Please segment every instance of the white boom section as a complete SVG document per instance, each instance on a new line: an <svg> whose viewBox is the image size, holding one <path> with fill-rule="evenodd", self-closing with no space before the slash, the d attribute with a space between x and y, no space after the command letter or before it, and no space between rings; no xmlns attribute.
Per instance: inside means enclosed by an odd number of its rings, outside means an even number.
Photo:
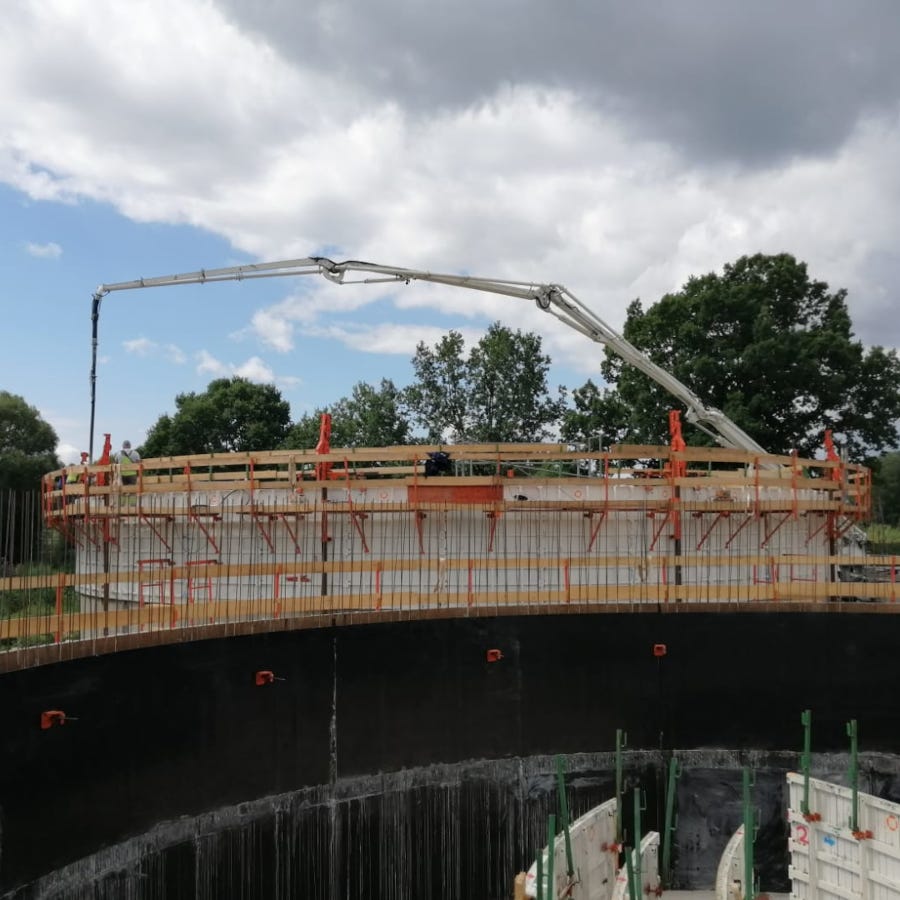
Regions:
<svg viewBox="0 0 900 900"><path fill-rule="evenodd" d="M553 283L539 283L437 273L382 265L353 260L335 262L323 256L214 269L100 285L94 295L95 304L109 292L164 286L246 280L257 278L319 274L336 283L373 283L422 281L535 301L538 307L592 340L608 347L621 358L653 379L687 407L686 418L709 434L721 445L759 453L768 452L721 411L705 404L687 386L656 364L613 329L562 285ZM371 276L347 281L348 273L367 273Z"/></svg>

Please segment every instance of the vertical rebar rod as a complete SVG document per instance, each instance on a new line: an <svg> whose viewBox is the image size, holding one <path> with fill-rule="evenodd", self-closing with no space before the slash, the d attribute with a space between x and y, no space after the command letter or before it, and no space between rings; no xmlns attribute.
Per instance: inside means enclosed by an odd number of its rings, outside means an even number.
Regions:
<svg viewBox="0 0 900 900"><path fill-rule="evenodd" d="M850 741L850 753L848 779L851 789L851 815L849 823L850 829L854 832L859 831L858 810L858 737L857 720L853 719L848 722L846 728Z"/></svg>
<svg viewBox="0 0 900 900"><path fill-rule="evenodd" d="M803 777L803 796L801 804L801 811L804 816L808 816L810 812L809 802L810 790L811 748L811 732L812 712L808 708L801 713L801 722L803 726L804 736L803 751L801 757L801 770Z"/></svg>
<svg viewBox="0 0 900 900"><path fill-rule="evenodd" d="M569 828L570 822L563 767L563 760L561 755L557 755L557 773L560 819L564 831L567 871L567 876L571 880L575 874L570 832Z"/></svg>
<svg viewBox="0 0 900 900"><path fill-rule="evenodd" d="M643 896L642 875L641 842L642 841L641 824L641 791L639 787L634 789L634 860L633 864L635 887L635 892L638 897Z"/></svg>
<svg viewBox="0 0 900 900"><path fill-rule="evenodd" d="M539 852L537 857L536 866L536 900L544 900L545 895L543 881L543 852Z"/></svg>
<svg viewBox="0 0 900 900"><path fill-rule="evenodd" d="M555 893L554 884L556 820L555 814L551 813L548 819L548 839L547 850L548 854L547 869L547 891L545 896L548 900L552 900Z"/></svg>
<svg viewBox="0 0 900 900"><path fill-rule="evenodd" d="M623 749L627 742L627 736L622 729L616 729L615 771L616 811L616 842L620 845L624 844L623 838L624 834L623 827L622 805L623 789Z"/></svg>
<svg viewBox="0 0 900 900"><path fill-rule="evenodd" d="M755 895L754 886L754 835L755 829L751 793L751 773L749 767L743 767L743 815L744 837L744 900L753 900Z"/></svg>
<svg viewBox="0 0 900 900"><path fill-rule="evenodd" d="M662 871L663 887L667 889L670 885L671 851L675 826L675 804L676 782L681 773L677 758L671 757L669 765L666 794L666 804L662 854Z"/></svg>
<svg viewBox="0 0 900 900"><path fill-rule="evenodd" d="M626 873L628 890L630 900L641 900L640 895L636 892L633 865L633 851L626 851L625 856Z"/></svg>

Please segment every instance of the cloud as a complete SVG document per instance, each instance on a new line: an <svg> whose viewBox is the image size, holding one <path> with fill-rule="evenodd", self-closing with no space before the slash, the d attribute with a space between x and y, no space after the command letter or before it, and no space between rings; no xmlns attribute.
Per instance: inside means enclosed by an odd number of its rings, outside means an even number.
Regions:
<svg viewBox="0 0 900 900"><path fill-rule="evenodd" d="M33 257L55 259L60 257L63 251L60 245L53 242L49 242L45 244L40 244L29 242L25 246L26 252Z"/></svg>
<svg viewBox="0 0 900 900"><path fill-rule="evenodd" d="M164 350L167 360L177 365L184 364L187 360L187 356L183 350L176 345L170 343L165 346Z"/></svg>
<svg viewBox="0 0 900 900"><path fill-rule="evenodd" d="M162 345L155 341L144 337L122 341L123 346L128 353L141 357L150 357L161 356L170 362L176 365L184 364L187 360L186 354L180 347L171 343Z"/></svg>
<svg viewBox="0 0 900 900"><path fill-rule="evenodd" d="M234 375L259 383L272 383L275 379L275 375L272 369L258 357L254 356L239 365L230 367Z"/></svg>
<svg viewBox="0 0 900 900"><path fill-rule="evenodd" d="M264 344L280 352L288 352L294 348L294 337L293 318L283 303L277 306L256 311L252 317L249 330Z"/></svg>
<svg viewBox="0 0 900 900"><path fill-rule="evenodd" d="M141 337L141 338L132 339L123 341L123 346L127 352L142 357L146 357L154 353L158 350L159 345L155 342L149 339Z"/></svg>
<svg viewBox="0 0 900 900"><path fill-rule="evenodd" d="M330 325L305 329L304 333L308 336L335 340L356 351L369 353L401 355L410 359L414 356L417 346L421 341L430 346L438 343L447 334L447 329L438 326L422 325L402 325L385 323L374 326L356 325ZM458 328L469 348L484 335L484 330Z"/></svg>
<svg viewBox="0 0 900 900"><path fill-rule="evenodd" d="M137 221L189 223L224 237L238 250L267 259L323 253L415 267L565 284L614 327L621 326L628 301L639 295L647 302L745 253L790 251L809 262L811 275L849 289L852 315L863 340L900 344L900 321L893 314L900 275L900 168L900 68L894 64L900 21L890 0L868 0L865 15L832 0L654 4L570 4L566 16L546 4L523 0L511 15L485 16L478 4L462 2L446 12L401 0L373 6L356 1L250 4L229 0L139 0L131 5L99 0L92 4L14 3L0 38L1 115L0 178L36 199L105 201ZM598 371L600 349L521 300L415 285L338 286L314 278L297 284L281 301L258 310L240 332L279 352L289 352L301 335L316 333L362 349L408 353L415 319L436 310L444 321L491 319L546 335L546 350L588 374ZM199 356L198 372L235 375L243 365L261 379L277 377L263 361L228 364ZM376 328L360 329L363 306L384 316Z"/></svg>
<svg viewBox="0 0 900 900"><path fill-rule="evenodd" d="M80 452L79 448L69 443L60 442L57 448L57 455L62 462L64 466L75 464L80 462Z"/></svg>
<svg viewBox="0 0 900 900"><path fill-rule="evenodd" d="M536 0L521 0L509 14L485 15L481 4L461 2L443 8L404 0L387 0L376 5L350 0L313 0L300 6L288 3L249 4L238 0L219 0L229 19L278 51L290 64L339 73L370 105L385 96L425 118L435 111L469 109L509 84L564 85L584 97L592 112L618 116L637 139L666 142L700 159L765 165L800 154L830 153L849 137L863 116L891 112L900 91L900 73L893 57L900 38L900 23L893 0L868 0L860 8L831 0L800 0L787 5L776 0L747 3L742 0L684 0L676 4L639 2L627 4L571 2L562 16L556 6Z"/></svg>
<svg viewBox="0 0 900 900"><path fill-rule="evenodd" d="M302 379L292 376L276 375L272 368L256 355L239 364L229 363L224 363L205 350L201 350L195 356L197 363L196 370L198 374L210 375L216 378L237 376L256 383L267 383L287 387L292 387L300 383Z"/></svg>
<svg viewBox="0 0 900 900"><path fill-rule="evenodd" d="M79 434L82 430L84 425L83 419L73 416L70 408L53 406L40 409L41 418L52 425L59 439L56 451L57 455L64 465L80 462L80 452L88 449L78 445L75 435Z"/></svg>
<svg viewBox="0 0 900 900"><path fill-rule="evenodd" d="M245 333L253 336L267 346L280 352L293 350L297 333L321 336L325 334L317 325L323 318L330 321L382 301L392 302L394 295L376 289L350 285L335 289L331 283L316 276L308 280L304 279L303 290L295 292L273 305L256 311L252 316L250 324Z"/></svg>
<svg viewBox="0 0 900 900"><path fill-rule="evenodd" d="M200 350L196 355L197 365L196 370L198 374L207 374L216 377L221 377L230 374L230 370L228 366L224 364L214 357L207 350Z"/></svg>

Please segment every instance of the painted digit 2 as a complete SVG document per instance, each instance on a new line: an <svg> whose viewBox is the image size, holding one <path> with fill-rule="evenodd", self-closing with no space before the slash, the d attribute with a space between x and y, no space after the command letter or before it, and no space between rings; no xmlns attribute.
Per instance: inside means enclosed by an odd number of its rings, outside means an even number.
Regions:
<svg viewBox="0 0 900 900"><path fill-rule="evenodd" d="M808 845L808 826L804 824L795 824L796 832L795 839L797 843L804 846Z"/></svg>

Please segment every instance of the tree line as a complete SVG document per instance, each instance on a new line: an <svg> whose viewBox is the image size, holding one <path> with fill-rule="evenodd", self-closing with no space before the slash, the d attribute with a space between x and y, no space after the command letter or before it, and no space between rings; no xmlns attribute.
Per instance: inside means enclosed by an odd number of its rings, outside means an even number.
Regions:
<svg viewBox="0 0 900 900"><path fill-rule="evenodd" d="M756 254L726 265L723 271L690 278L680 291L668 294L646 309L639 299L628 305L623 336L693 391L709 406L717 407L771 452L815 456L822 446L826 428L849 459L871 463L884 474L879 497L884 515L900 518L900 460L897 425L900 414L900 363L894 350L864 346L854 337L844 289L834 291L808 274L807 265L788 254ZM551 438L595 449L615 443L659 444L668 442L668 411L681 405L658 385L607 350L602 355L600 384L591 379L573 390L549 385L550 358L543 350L540 336L496 323L470 348L459 332L451 330L434 345L419 344L412 359L413 383L400 387L388 378L375 385L359 382L347 396L292 420L289 406L276 387L235 378L214 380L205 391L178 394L174 413L158 417L140 451L147 457L274 448L310 449L317 445L321 412L332 414L332 446L386 446L416 442L531 442ZM0 487L35 484L41 473L57 465L55 433L22 398L0 392ZM710 444L710 436L686 423L687 443Z"/></svg>

